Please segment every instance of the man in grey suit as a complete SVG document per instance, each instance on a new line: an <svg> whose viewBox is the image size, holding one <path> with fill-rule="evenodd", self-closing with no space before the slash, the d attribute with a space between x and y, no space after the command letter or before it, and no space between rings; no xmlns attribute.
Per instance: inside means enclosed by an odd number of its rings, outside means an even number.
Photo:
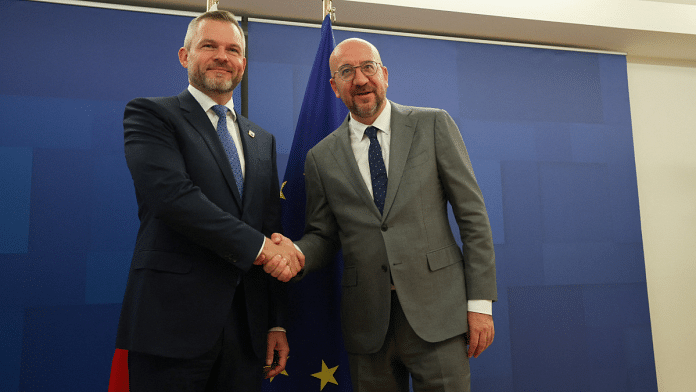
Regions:
<svg viewBox="0 0 696 392"><path fill-rule="evenodd" d="M330 57L331 87L351 111L342 125L308 152L305 167L307 198L307 218L305 235L296 243L305 255L305 266L299 276L330 263L337 249L342 248L344 261L341 313L345 346L349 355L354 391L409 391L409 372L415 391L466 391L470 389L469 357L476 357L490 345L495 335L490 305L496 298L494 249L488 217L461 134L450 116L443 110L402 106L387 100L388 73L375 46L361 39L349 39L338 45ZM463 244L463 253L458 247L448 221L447 202L452 206ZM267 273L285 265L271 260L264 265ZM283 238L274 234L274 242Z"/></svg>

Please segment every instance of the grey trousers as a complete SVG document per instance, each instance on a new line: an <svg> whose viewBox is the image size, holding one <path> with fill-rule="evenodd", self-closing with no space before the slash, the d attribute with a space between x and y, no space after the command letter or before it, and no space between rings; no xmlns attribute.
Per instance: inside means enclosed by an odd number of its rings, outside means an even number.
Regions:
<svg viewBox="0 0 696 392"><path fill-rule="evenodd" d="M409 324L399 303L396 293L392 290L392 299L389 329L383 346L377 353L364 355L349 354L352 385L354 392L409 392L409 374L411 375L413 392L437 391L442 392L470 392L470 373L466 342L464 334L441 342L429 343L418 337Z"/></svg>

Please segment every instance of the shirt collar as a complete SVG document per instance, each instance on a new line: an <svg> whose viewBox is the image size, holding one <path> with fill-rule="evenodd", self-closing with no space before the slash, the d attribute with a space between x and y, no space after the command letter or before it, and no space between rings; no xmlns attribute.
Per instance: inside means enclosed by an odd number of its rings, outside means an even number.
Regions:
<svg viewBox="0 0 696 392"><path fill-rule="evenodd" d="M390 100L386 100L386 104L384 108L380 114L371 125L367 125L360 122L352 118L352 113L349 122L349 128L353 138L359 141L363 138L365 130L370 126L373 126L379 129L388 135L390 134L391 108Z"/></svg>
<svg viewBox="0 0 696 392"><path fill-rule="evenodd" d="M215 101L204 93L189 84L188 90L191 94L201 106L206 113L214 106L218 104ZM236 121L236 114L234 108L233 98L229 98L231 99L224 105L230 110L233 121Z"/></svg>

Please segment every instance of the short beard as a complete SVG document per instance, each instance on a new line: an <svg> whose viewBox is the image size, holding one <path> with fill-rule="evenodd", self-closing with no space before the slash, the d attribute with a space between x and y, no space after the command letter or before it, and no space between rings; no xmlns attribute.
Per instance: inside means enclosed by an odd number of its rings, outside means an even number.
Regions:
<svg viewBox="0 0 696 392"><path fill-rule="evenodd" d="M366 108L362 107L362 108L358 106L352 96L348 106L349 111L359 118L368 118L376 114L380 107L382 106L383 100L381 97L375 94L375 101L374 105Z"/></svg>
<svg viewBox="0 0 696 392"><path fill-rule="evenodd" d="M239 82L239 80L233 79L226 80L207 77L205 74L191 70L189 73L189 77L195 86L202 86L208 91L220 94L224 93L228 93L234 90Z"/></svg>

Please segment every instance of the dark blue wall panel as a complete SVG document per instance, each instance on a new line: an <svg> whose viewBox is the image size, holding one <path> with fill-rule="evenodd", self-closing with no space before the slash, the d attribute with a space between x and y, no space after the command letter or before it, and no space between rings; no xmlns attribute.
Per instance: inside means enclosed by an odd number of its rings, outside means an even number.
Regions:
<svg viewBox="0 0 696 392"><path fill-rule="evenodd" d="M2 199L0 206L0 247L0 253L27 253L28 247L31 179L32 157L32 149L25 147L0 147L0 192Z"/></svg>
<svg viewBox="0 0 696 392"><path fill-rule="evenodd" d="M477 119L519 121L601 123L603 118L603 112L598 55L592 54L542 50L529 48L515 48L516 56L510 56L510 48L503 46L476 44L469 44L466 51L459 51L458 66L460 97L459 102L464 117Z"/></svg>

